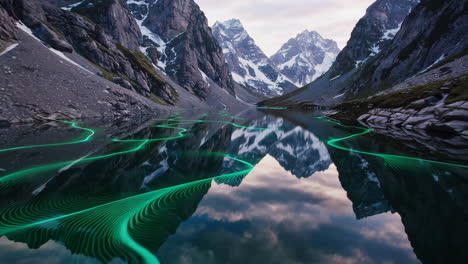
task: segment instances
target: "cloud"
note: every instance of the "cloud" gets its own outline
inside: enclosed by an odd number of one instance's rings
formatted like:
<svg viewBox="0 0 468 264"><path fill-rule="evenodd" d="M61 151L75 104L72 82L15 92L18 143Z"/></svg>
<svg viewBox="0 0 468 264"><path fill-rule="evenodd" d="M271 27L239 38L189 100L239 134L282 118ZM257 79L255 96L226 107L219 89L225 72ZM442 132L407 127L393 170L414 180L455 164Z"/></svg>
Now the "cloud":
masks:
<svg viewBox="0 0 468 264"><path fill-rule="evenodd" d="M338 42L340 49L344 47L354 26L360 18L364 15L367 8L374 0L362 0L358 1L352 0L292 0L288 1L280 0L260 0L256 1L248 0L225 1L213 0L195 0L200 6L208 18L211 25L218 20L227 20L233 18L239 18L243 23L248 32L252 36L267 55L271 55L277 51L286 41L306 29L315 30L323 36L327 38L333 39Z"/></svg>
<svg viewBox="0 0 468 264"><path fill-rule="evenodd" d="M412 263L416 261L399 216L395 214L382 214L359 221L355 219L351 204L339 180L337 168L333 165L326 171L317 173L307 178L298 179L290 173L284 170L272 156L266 156L243 181L239 187L213 184L194 215L180 226L175 235L170 237L160 249L157 254L162 263L289 263L293 264L306 263L343 263L347 264L368 263Z"/></svg>

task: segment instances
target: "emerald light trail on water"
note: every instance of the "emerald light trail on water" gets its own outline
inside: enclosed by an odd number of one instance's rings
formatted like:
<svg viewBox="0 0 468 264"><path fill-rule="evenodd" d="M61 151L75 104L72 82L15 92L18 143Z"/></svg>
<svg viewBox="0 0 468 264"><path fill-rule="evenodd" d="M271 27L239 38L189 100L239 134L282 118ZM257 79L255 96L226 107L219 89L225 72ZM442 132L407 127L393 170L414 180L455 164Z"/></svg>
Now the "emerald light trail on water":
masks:
<svg viewBox="0 0 468 264"><path fill-rule="evenodd" d="M92 252L99 260L106 262L118 257L132 263L159 263L157 257L140 243L133 235L138 234L138 226L145 221L150 221L158 211L164 212L172 207L168 203L199 192L210 185L213 180L219 183L226 183L247 175L255 165L224 153L206 152L196 152L196 156L209 156L226 158L244 165L245 169L238 171L176 185L141 194L132 194L125 198L108 197L91 199L84 197L77 197L77 199L52 201L48 200L15 204L10 205L0 211L0 235L12 234L21 231L46 239L50 239L47 235L48 228L61 231L64 238L71 238L77 235L85 235L76 246L84 252ZM158 120L168 123L152 126L158 128L179 130L175 136L167 137L140 139L112 139L113 142L132 144L130 148L122 151L70 161L60 162L38 166L9 174L0 178L0 190L20 185L26 181L42 182L45 173L54 173L61 168L80 163L108 158L119 155L124 155L141 150L148 144L158 141L166 141L179 139L187 136L188 129L179 126L203 123L216 123L228 125L238 128L253 130L264 130L269 129L241 125L232 122L215 120L183 120L180 116L176 115L168 119ZM61 144L74 144L89 141L94 134L91 129L82 128L90 133L83 140ZM28 146L32 148L42 146L54 146L59 144ZM73 127L80 128L74 123L70 122ZM83 234L83 230L92 230Z"/></svg>
<svg viewBox="0 0 468 264"><path fill-rule="evenodd" d="M133 148L123 151L117 152L91 157L80 159L79 163L107 158L119 155L127 154L141 150L146 144L161 141L176 140L185 137L188 129L177 127L180 125L185 125L199 123L220 123L234 126L235 127L256 130L264 130L268 128L261 128L238 125L238 124L232 122L212 120L176 120L174 117L169 119L162 119L159 121L164 121L173 122L163 125L156 125L152 127L161 128L173 129L181 131L176 136L151 139L129 139L125 140L117 139L113 139L114 142L129 143L139 143ZM6 175L0 178L0 190L11 186L18 180L26 180L34 176L34 174L42 173L48 171L62 168L71 164L76 164L76 160L68 161L44 165L23 170Z"/></svg>
<svg viewBox="0 0 468 264"><path fill-rule="evenodd" d="M82 139L75 141L66 142L62 143L55 143L47 144L35 145L25 146L15 147L4 149L0 149L0 153L3 152L11 151L28 149L35 148L49 147L62 146L67 145L78 144L90 141L95 134L95 131L91 129L78 126L76 122L62 121L58 121L66 124L70 124L71 126L72 127L77 129L86 131L86 136Z"/></svg>
<svg viewBox="0 0 468 264"><path fill-rule="evenodd" d="M468 165L465 165L453 163L443 162L419 158L407 156L394 155L390 154L378 153L369 152L345 147L339 144L340 143L350 139L359 137L373 132L374 130L361 127L353 126L347 126L335 121L333 121L328 118L324 116L318 117L316 118L318 119L335 124L342 127L351 128L362 130L362 132L350 135L345 137L327 140L327 144L335 148L343 150L361 154L374 156L382 158L386 160L389 159L401 159L415 161L420 161L425 162L442 165L453 166L463 168L468 168Z"/></svg>
<svg viewBox="0 0 468 264"><path fill-rule="evenodd" d="M94 244L93 251L98 254L104 254L108 252L118 252L123 249L128 248L138 255L138 259L129 259L129 262L138 263L159 263L155 255L137 242L130 234L131 229L147 218L151 211L153 213L156 208L161 209L165 207L167 202L185 195L192 192L196 192L202 186L209 184L215 180L228 181L231 179L248 174L255 166L248 162L226 154L210 152L206 153L200 152L199 155L222 157L238 162L244 165L245 169L236 172L228 173L204 179L185 183L133 196L71 213L53 217L34 222L26 223L34 219L34 215L29 215L29 211L14 207L10 210L1 214L6 216L0 223L0 235L2 235L27 229L31 232L34 231L30 229L45 227L49 225L60 226L70 224L72 230L67 232L78 232L78 230L83 230L94 229L95 231L88 234L87 240L87 244ZM107 248L99 248L99 244ZM106 241L102 245L100 241ZM16 217L17 213L21 215ZM41 215L40 211L36 212Z"/></svg>

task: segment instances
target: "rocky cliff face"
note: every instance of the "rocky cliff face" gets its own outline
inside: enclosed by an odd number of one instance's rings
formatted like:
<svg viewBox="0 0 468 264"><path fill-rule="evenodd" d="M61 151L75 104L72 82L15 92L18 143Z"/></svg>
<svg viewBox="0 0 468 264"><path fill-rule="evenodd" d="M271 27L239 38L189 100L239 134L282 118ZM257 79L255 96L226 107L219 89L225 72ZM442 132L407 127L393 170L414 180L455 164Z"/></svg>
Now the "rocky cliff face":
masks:
<svg viewBox="0 0 468 264"><path fill-rule="evenodd" d="M206 80L210 79L229 93L234 94L234 84L220 46L213 36L204 14L193 0L154 0L146 1L142 0L136 1L127 1L127 2L143 33L143 49L147 55L157 60L160 68L183 87L201 98L206 98L210 91L210 83Z"/></svg>
<svg viewBox="0 0 468 264"><path fill-rule="evenodd" d="M6 10L0 6L0 53L4 51L11 43L15 41L16 37L15 31L16 32L15 22L13 18L9 16Z"/></svg>
<svg viewBox="0 0 468 264"><path fill-rule="evenodd" d="M293 81L297 86L301 87L312 82L326 72L331 66L340 51L335 41L328 39L324 39L321 35L314 31L310 31L306 30L290 40L282 46L283 47L270 58L280 71L283 74Z"/></svg>
<svg viewBox="0 0 468 264"><path fill-rule="evenodd" d="M452 60L460 54L466 53L468 46L468 0L462 0L439 1L433 0L424 0L414 10L402 25L401 29L388 48L368 63L359 68L358 72L353 78L349 97L361 97L371 95L386 89L408 78L422 73L439 63Z"/></svg>
<svg viewBox="0 0 468 264"><path fill-rule="evenodd" d="M316 80L299 91L292 93L281 98L277 98L274 102L264 102L267 104L282 104L307 101L313 104L324 105L332 105L342 101L347 97L351 79L357 70L370 61L381 55L381 51L391 46L392 40L398 32L403 21L420 0L378 0L368 8L364 17L360 19L352 32L351 37L346 46L339 54L329 71ZM421 30L421 26L413 29L416 30Z"/></svg>
<svg viewBox="0 0 468 264"><path fill-rule="evenodd" d="M138 46L140 32L130 14L118 0L107 0L94 3L87 1L76 7L81 14L62 10L47 2L17 0L19 1L3 0L2 4L11 15L22 22L26 28L53 50L72 54L76 52L94 64L102 73L103 77L140 94L164 104L175 104L177 100L177 92L166 82L161 77L155 70L147 58L138 51L134 51Z"/></svg>
<svg viewBox="0 0 468 264"><path fill-rule="evenodd" d="M374 129L397 131L402 129L454 135L458 134L468 138L468 91L465 87L468 83L468 55L452 62L444 64L415 78L410 78L396 87L395 91L364 99L355 100L341 104L336 107L337 112L333 114L337 119L356 119L365 125Z"/></svg>
<svg viewBox="0 0 468 264"><path fill-rule="evenodd" d="M81 2L78 0L46 0L46 1L55 6L60 7L64 7Z"/></svg>
<svg viewBox="0 0 468 264"><path fill-rule="evenodd" d="M72 9L72 11L87 17L97 24L101 26L101 28L117 42L133 51L139 51L141 38L141 32L133 16L124 5L121 0L104 0L100 1L86 0Z"/></svg>
<svg viewBox="0 0 468 264"><path fill-rule="evenodd" d="M351 37L346 46L338 56L330 71L330 75L334 77L345 74L365 62L371 57L375 56L381 52L384 48L388 46L399 30L403 21L420 0L378 0L368 8L364 17L360 19L352 32Z"/></svg>
<svg viewBox="0 0 468 264"><path fill-rule="evenodd" d="M296 88L294 84L286 77L278 71L274 64L255 43L238 19L233 19L225 22L216 22L213 28L213 34L220 44L223 50L226 60L233 75L234 80L240 84L250 88L257 93L268 97L277 96Z"/></svg>
<svg viewBox="0 0 468 264"><path fill-rule="evenodd" d="M175 104L177 100L177 94L171 86L167 84L155 70L152 65L146 57L138 51L134 51L118 42L114 42L112 37L106 34L104 30L101 26L94 24L78 15L65 11L57 9L47 9L48 15L48 22L65 35L76 51L83 56L101 68L103 77L104 77L128 89L134 90L143 95L150 98L160 98L165 102L171 104Z"/></svg>

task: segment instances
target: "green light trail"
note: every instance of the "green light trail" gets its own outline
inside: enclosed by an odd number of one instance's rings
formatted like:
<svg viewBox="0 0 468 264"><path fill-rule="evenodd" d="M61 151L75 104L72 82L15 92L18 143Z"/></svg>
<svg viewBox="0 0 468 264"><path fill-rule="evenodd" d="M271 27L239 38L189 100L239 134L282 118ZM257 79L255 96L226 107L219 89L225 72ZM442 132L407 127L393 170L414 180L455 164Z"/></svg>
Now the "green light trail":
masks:
<svg viewBox="0 0 468 264"><path fill-rule="evenodd" d="M137 195L70 213L31 222L35 217L34 213L38 213L41 218L43 211L34 211L31 216L31 211L16 207L6 208L11 210L1 212L3 216L0 225L0 235L26 230L32 233L39 231L38 235L44 235L46 231L41 231L44 227L52 226L56 229L66 228L64 238L82 230L95 230L86 234L86 245L93 245L85 250L92 250L94 254L101 255L98 259L112 259L114 255L121 256L126 253L126 248L137 254L137 258L123 255L129 262L138 263L159 263L155 255L141 245L130 235L131 229L136 227L142 221L147 220L154 211L168 206L168 202L188 195L215 180L226 180L248 174L254 167L252 163L221 153L199 153L199 155L208 155L224 157L238 162L245 165L245 169L237 172L228 173L204 179L185 183Z"/></svg>
<svg viewBox="0 0 468 264"><path fill-rule="evenodd" d="M114 156L127 154L141 150L146 144L161 141L166 141L179 139L185 137L188 129L177 127L180 125L186 125L198 123L221 123L234 126L235 127L256 130L264 130L268 128L261 128L245 126L242 126L232 122L212 120L180 120L176 121L173 117L168 119L162 119L159 121L167 121L172 123L161 125L156 125L152 127L181 130L176 136L152 139L129 139L127 140L113 139L112 142L133 143L141 143L136 145L136 147L123 151L102 155L80 159L80 163L112 157ZM23 170L6 175L0 178L0 191L15 184L16 181L20 180L24 181L32 178L36 175L42 173L52 170L60 169L61 168L77 162L76 160L68 161L44 165Z"/></svg>
<svg viewBox="0 0 468 264"><path fill-rule="evenodd" d="M4 149L0 149L0 153L3 152L27 149L34 148L51 147L69 145L82 143L90 141L95 134L95 131L91 129L78 126L76 122L62 121L58 121L64 123L69 124L74 128L86 131L86 136L82 139L75 141L60 143L56 143L37 145L23 146Z"/></svg>
<svg viewBox="0 0 468 264"><path fill-rule="evenodd" d="M468 168L468 165L457 164L437 161L413 157L396 155L380 153L376 153L359 150L345 147L339 144L339 143L350 139L359 137L373 132L374 130L361 127L353 126L347 126L342 124L338 122L333 121L324 116L318 117L316 118L318 119L335 124L342 127L358 129L364 131L360 133L353 134L349 136L341 138L331 139L327 141L327 144L335 148L343 150L361 154L374 156L382 158L386 160L391 159L401 159L422 162L426 162L435 164L453 166L463 168Z"/></svg>
<svg viewBox="0 0 468 264"><path fill-rule="evenodd" d="M219 183L228 183L246 175L252 171L255 165L248 162L224 153L195 151L194 155L201 156L226 158L242 165L238 171L192 181L143 193L126 193L125 195L101 197L88 197L78 196L65 199L40 199L8 205L4 208L0 208L0 235L33 237L37 241L59 240L75 254L82 254L95 257L103 263L119 258L130 263L159 263L158 259L144 242L146 237L151 239L153 234L148 235L149 230L156 233L169 231L149 227L147 223L153 223L153 227L162 226L167 218L166 214L175 208L175 204L197 195L204 195L213 182ZM168 137L141 139L114 139L110 141L130 145L126 150L76 160L43 165L15 172L0 178L0 190L21 184L25 181L40 181L46 173L74 164L128 154L141 150L147 145L154 142L176 140L186 137L191 129L182 127L202 123L218 123L244 129L257 130L265 130L270 128L264 128L240 125L233 122L216 120L192 119L184 120L178 113L169 118L155 120L165 123L152 126L156 128L176 130ZM344 127L356 129L361 132L344 137L327 140L328 145L342 150L379 157L385 159L400 159L420 161L468 168L467 166L402 156L368 152L344 147L339 143L371 133L371 129L344 125L324 117L317 118ZM83 142L90 141L95 132L81 127L89 133ZM226 111L218 114L233 119ZM52 146L57 144L29 146L29 147ZM75 141L61 144L75 144L81 142ZM70 122L74 128L80 128L75 124ZM207 113L200 117L208 117Z"/></svg>
<svg viewBox="0 0 468 264"><path fill-rule="evenodd" d="M36 229L40 229L57 223L65 228L66 237L71 237L83 230L96 229L95 233L89 234L84 243L80 243L79 247L83 250L89 250L99 255L98 259L104 259L116 255L131 262L140 263L159 263L155 255L137 242L130 234L140 219L144 219L150 207L155 205L164 206L164 200L177 198L178 193L186 195L215 180L222 182L248 174L252 169L254 165L242 160L221 153L197 153L197 155L206 155L221 156L244 164L247 168L241 171L221 175L201 180L186 183L105 203L98 205L92 205L89 200L82 203L62 201L55 206L47 207L27 203L22 205L12 205L6 208L1 212L2 218L0 222L0 235L8 234L27 229L29 233ZM132 148L122 151L81 159L77 161L67 161L44 165L12 173L0 178L0 190L22 183L28 180L37 180L38 175L73 164L107 158L139 151L147 144L152 142L173 140L183 138L189 130L178 126L202 123L217 123L229 125L239 128L255 130L263 130L268 129L240 125L232 122L215 120L182 120L180 116L174 116L168 119L160 119L168 124L157 125L153 127L179 130L176 136L150 139L115 139L111 141L123 143L137 143ZM66 213L77 206L77 211ZM138 256L133 257L129 250ZM90 140L92 135L88 135L86 139ZM93 244L92 248L87 248L89 244ZM44 231L38 231L40 236Z"/></svg>

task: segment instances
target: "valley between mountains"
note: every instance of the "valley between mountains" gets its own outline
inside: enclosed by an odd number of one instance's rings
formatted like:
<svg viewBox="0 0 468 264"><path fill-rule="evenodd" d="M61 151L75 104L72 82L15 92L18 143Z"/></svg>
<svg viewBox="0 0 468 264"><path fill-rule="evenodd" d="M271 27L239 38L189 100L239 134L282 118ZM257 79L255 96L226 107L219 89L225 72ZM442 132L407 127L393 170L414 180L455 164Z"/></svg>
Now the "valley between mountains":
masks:
<svg viewBox="0 0 468 264"><path fill-rule="evenodd" d="M215 22L211 27L201 7L194 0L46 0L0 0L0 7L0 125L7 126L23 123L44 122L62 119L103 118L122 120L131 118L144 120L149 116L193 109L242 109L255 106L297 109L327 109L330 116L376 128L432 131L438 133L454 133L467 136L468 120L467 65L468 25L466 0L437 1L433 0L376 0L367 10L365 14L357 23L345 47L341 50L334 40L324 38L318 32L307 29L286 41L277 52L269 56L259 46L240 19Z"/></svg>

